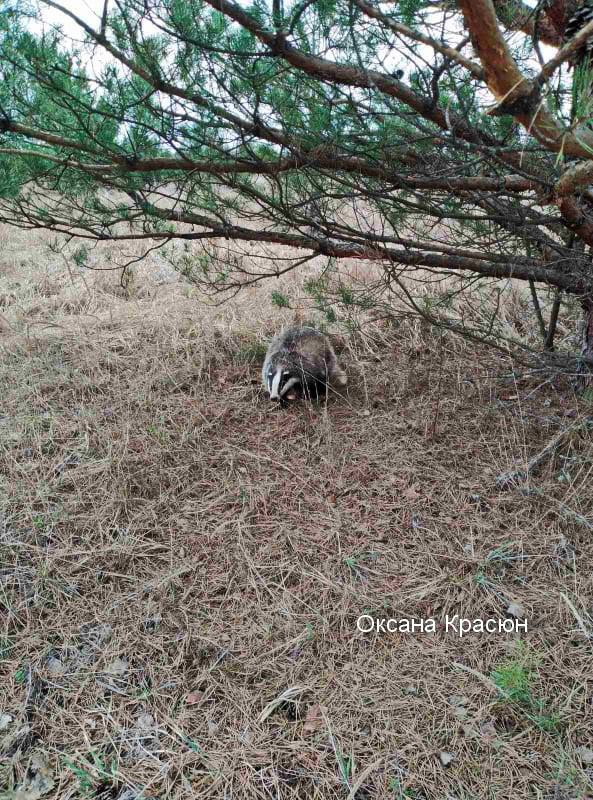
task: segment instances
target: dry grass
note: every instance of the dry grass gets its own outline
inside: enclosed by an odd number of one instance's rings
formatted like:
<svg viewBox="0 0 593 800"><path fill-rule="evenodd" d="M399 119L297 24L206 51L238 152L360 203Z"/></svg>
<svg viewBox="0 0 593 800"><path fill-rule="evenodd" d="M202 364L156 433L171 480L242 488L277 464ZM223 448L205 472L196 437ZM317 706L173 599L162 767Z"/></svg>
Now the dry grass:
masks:
<svg viewBox="0 0 593 800"><path fill-rule="evenodd" d="M529 483L504 491L496 486L495 476L533 455L564 426L586 414L565 385L507 381L505 360L411 323L349 339L341 357L352 381L348 393L320 406L270 407L258 387L259 352L271 332L290 312L271 311L267 286L220 310L202 308L182 284L167 276L131 297L80 274L70 283L62 265L36 259L32 243L5 234L0 379L0 531L2 623L1 773L9 796L59 798L396 798L557 798L593 797L592 726L593 503L591 433L576 432ZM362 634L356 626L357 617L503 617L511 601L525 608L530 624L527 635L434 633Z"/></svg>

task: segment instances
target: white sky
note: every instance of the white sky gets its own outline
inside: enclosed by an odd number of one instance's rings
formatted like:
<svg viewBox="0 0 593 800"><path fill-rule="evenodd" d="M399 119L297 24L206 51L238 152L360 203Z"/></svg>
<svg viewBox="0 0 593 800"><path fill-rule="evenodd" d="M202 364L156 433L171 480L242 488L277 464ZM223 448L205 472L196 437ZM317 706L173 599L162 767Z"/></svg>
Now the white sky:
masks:
<svg viewBox="0 0 593 800"><path fill-rule="evenodd" d="M80 42L84 35L78 25L66 15L52 8L45 6L43 0L39 0L39 15L38 20L32 24L33 29L40 29L44 24L59 25L66 36ZM94 28L99 28L103 8L104 0L58 0L62 6L74 13ZM100 48L93 48L92 64L87 64L87 67L92 66L95 70L100 71L101 67L110 60L108 55ZM541 44L542 55L546 60L552 57L554 49ZM523 0L528 5L535 8L536 0ZM533 66L536 70L539 65L534 56ZM427 47L427 58L432 54L432 50ZM237 0L241 5L243 0Z"/></svg>
<svg viewBox="0 0 593 800"><path fill-rule="evenodd" d="M103 6L102 0L61 0L61 5L74 13L86 22L94 27L99 23ZM77 37L79 29L74 22L62 13L56 10L47 7L42 3L40 3L40 19L51 24L57 24L61 26L67 36Z"/></svg>

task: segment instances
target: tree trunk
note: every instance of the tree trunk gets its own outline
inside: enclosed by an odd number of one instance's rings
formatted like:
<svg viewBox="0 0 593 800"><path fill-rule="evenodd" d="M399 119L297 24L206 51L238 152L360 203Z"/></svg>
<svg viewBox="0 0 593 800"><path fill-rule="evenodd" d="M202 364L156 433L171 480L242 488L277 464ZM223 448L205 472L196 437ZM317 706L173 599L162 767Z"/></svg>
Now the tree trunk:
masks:
<svg viewBox="0 0 593 800"><path fill-rule="evenodd" d="M593 298L588 297L581 299L581 306L583 310L581 342L581 352L582 360L581 373L579 383L581 389L590 386L593 378Z"/></svg>

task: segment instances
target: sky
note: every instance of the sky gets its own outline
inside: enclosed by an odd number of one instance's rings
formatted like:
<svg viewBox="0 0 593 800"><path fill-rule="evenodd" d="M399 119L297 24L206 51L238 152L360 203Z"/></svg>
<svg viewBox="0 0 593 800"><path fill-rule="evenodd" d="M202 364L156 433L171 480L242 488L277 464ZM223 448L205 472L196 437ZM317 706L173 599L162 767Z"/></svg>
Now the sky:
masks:
<svg viewBox="0 0 593 800"><path fill-rule="evenodd" d="M65 8L75 13L85 21L94 26L99 22L103 6L103 0L61 0L60 4ZM49 23L60 25L68 36L76 36L79 29L76 24L62 13L54 9L46 7L43 3L40 3L41 15L41 19Z"/></svg>
<svg viewBox="0 0 593 800"><path fill-rule="evenodd" d="M80 41L81 37L81 31L77 24L66 15L55 9L47 7L42 0L38 0L40 10L38 22L32 24L32 28L40 30L44 24L59 25L67 37ZM104 0L57 0L62 6L74 13L94 28L99 29L103 8ZM86 66L98 72L111 59L101 48L92 48L92 63ZM541 45L543 55L546 60L553 55L554 49ZM528 5L534 7L537 0L523 0ZM427 58L433 52L427 47ZM537 69L538 63L534 58L533 66ZM246 0L236 0L242 5ZM113 0L109 1L113 6Z"/></svg>

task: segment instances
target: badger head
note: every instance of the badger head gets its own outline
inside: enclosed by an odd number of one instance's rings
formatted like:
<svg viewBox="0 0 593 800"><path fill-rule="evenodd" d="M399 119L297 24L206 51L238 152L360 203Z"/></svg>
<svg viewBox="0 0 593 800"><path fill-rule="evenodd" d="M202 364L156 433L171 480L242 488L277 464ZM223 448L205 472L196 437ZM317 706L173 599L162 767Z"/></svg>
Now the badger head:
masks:
<svg viewBox="0 0 593 800"><path fill-rule="evenodd" d="M302 375L287 365L280 364L271 366L266 375L267 386L271 400L283 402L290 402L299 399L302 393Z"/></svg>

